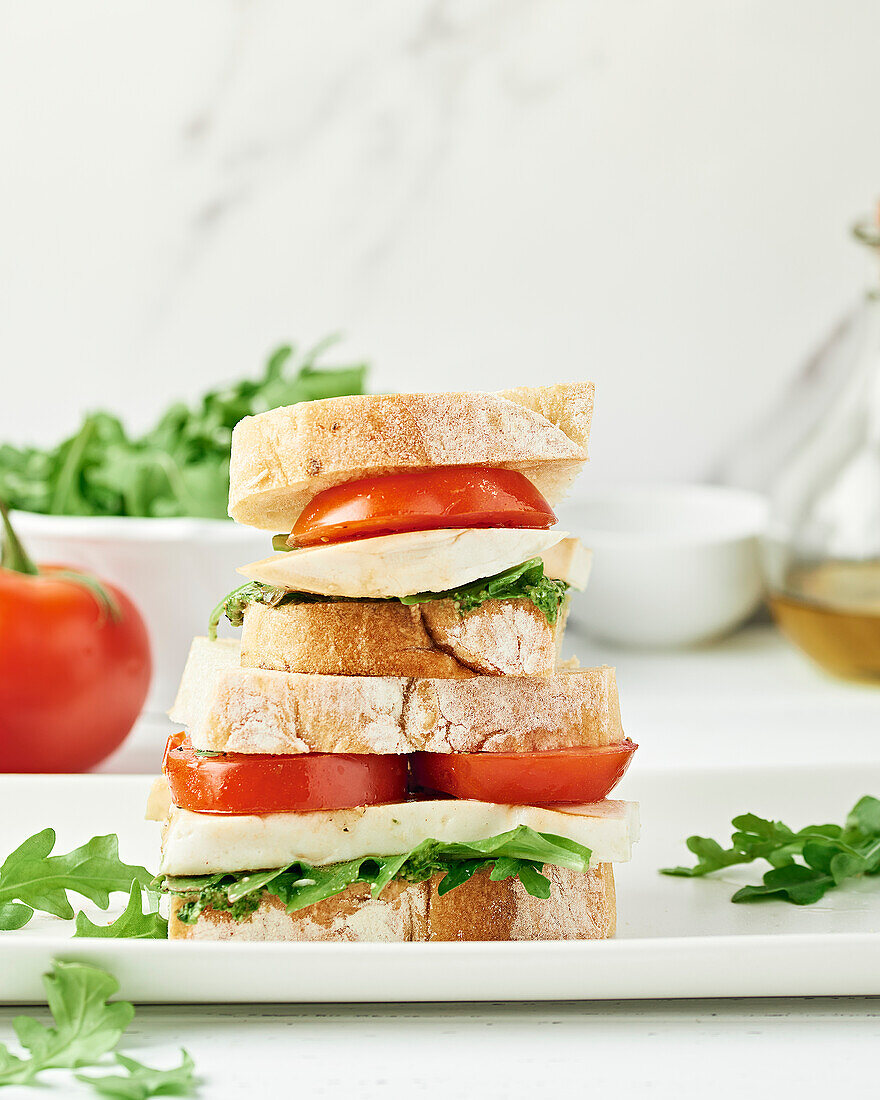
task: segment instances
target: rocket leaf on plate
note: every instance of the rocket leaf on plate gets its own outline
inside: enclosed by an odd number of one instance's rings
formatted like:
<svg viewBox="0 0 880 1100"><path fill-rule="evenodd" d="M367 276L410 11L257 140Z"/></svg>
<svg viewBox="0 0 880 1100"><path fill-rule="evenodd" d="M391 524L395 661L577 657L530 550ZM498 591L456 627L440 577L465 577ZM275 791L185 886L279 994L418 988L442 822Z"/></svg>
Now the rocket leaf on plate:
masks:
<svg viewBox="0 0 880 1100"><path fill-rule="evenodd" d="M812 904L848 880L880 873L880 799L864 795L852 808L844 825L826 824L807 826L796 832L781 822L746 814L731 819L734 828L729 849L710 838L695 835L687 839L687 847L698 859L693 867L680 866L661 869L664 874L685 877L699 877L733 866L765 860L772 868L764 874L761 885L744 885L730 898L735 903L777 898L798 905Z"/></svg>
<svg viewBox="0 0 880 1100"><path fill-rule="evenodd" d="M99 925L92 922L83 911L76 914L76 929L73 938L119 938L142 939L167 939L167 921L158 911L158 896L155 892L142 889L142 884L132 881L126 910L114 921L107 925ZM143 896L147 901L147 912L143 911Z"/></svg>
<svg viewBox="0 0 880 1100"><path fill-rule="evenodd" d="M106 910L110 894L117 891L128 892L134 880L141 886L148 886L152 876L144 867L124 864L119 858L116 834L94 837L78 848L66 854L51 855L57 837L53 829L48 828L31 836L10 854L0 868L0 931L16 930L26 924L37 910L65 919L73 919L74 912L67 895L68 891L80 894Z"/></svg>

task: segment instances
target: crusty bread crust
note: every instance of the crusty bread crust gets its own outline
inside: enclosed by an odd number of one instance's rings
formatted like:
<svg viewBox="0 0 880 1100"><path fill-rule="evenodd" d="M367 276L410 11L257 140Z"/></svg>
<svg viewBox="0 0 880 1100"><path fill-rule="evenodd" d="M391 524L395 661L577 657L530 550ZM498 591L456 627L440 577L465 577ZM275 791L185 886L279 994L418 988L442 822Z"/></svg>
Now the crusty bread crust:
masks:
<svg viewBox="0 0 880 1100"><path fill-rule="evenodd" d="M612 864L605 862L583 874L558 867L545 867L543 872L551 884L550 897L545 900L529 895L518 878L492 882L487 872L480 872L464 884L441 897L437 893L438 875L432 879L428 911L428 940L434 941L515 941L584 940L612 938L616 930L616 899Z"/></svg>
<svg viewBox="0 0 880 1100"><path fill-rule="evenodd" d="M450 600L428 602L409 607L395 601L292 603L274 607L252 603L246 609L241 639L241 666L299 673L349 676L467 678L479 675L546 676L554 674L567 616L567 599L551 627L543 613L528 599L489 601L463 617Z"/></svg>
<svg viewBox="0 0 880 1100"><path fill-rule="evenodd" d="M336 896L291 914L275 896L264 894L259 908L248 920L237 922L227 912L211 910L204 911L195 924L186 924L177 919L177 913L183 902L180 898L171 898L168 933L170 939L261 941L286 941L305 942L328 941L395 942L424 941L427 937L427 911L428 883L410 885L399 880L390 883L379 899L372 899L368 884L355 884Z"/></svg>
<svg viewBox="0 0 880 1100"><path fill-rule="evenodd" d="M531 897L516 878L493 883L485 871L441 897L436 890L442 875L435 875L429 882L413 884L396 881L390 884L378 899L372 899L367 884L354 885L339 895L289 915L276 897L265 894L258 909L247 921L235 922L228 913L206 909L193 926L176 919L182 899L172 898L168 937L208 941L325 941L392 942L582 940L613 938L616 925L616 906L612 864L603 864L583 874L552 866L543 869L552 886L549 900Z"/></svg>
<svg viewBox="0 0 880 1100"><path fill-rule="evenodd" d="M623 740L614 668L606 667L558 672L550 677L477 676L465 679L328 676L239 667L236 644L196 638L194 642L171 717L188 728L193 745L198 749L248 753L296 754L306 752L387 753L433 752L530 751L571 747L599 747Z"/></svg>
<svg viewBox="0 0 880 1100"><path fill-rule="evenodd" d="M561 498L587 459L594 390L592 383L571 383L551 387L521 388L495 393L398 394L342 397L279 408L239 421L233 433L230 475L229 514L240 523L275 532L290 530L306 503L318 492L341 482L419 467L475 465L516 469L526 475L552 504Z"/></svg>

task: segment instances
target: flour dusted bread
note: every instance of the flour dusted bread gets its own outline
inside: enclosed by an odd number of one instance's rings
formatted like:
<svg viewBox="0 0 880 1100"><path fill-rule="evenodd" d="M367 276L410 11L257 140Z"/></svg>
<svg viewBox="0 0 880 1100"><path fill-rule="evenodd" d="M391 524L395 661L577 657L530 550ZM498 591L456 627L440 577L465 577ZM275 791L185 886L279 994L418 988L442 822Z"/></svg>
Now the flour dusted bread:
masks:
<svg viewBox="0 0 880 1100"><path fill-rule="evenodd" d="M299 673L348 676L467 678L479 675L548 676L554 674L567 616L568 601L563 602L553 626L529 599L488 601L464 617L449 599L408 606L395 601L348 601L309 603L290 603L275 607L257 603L247 606L241 640L241 666Z"/></svg>
<svg viewBox="0 0 880 1100"><path fill-rule="evenodd" d="M290 914L278 898L264 893L259 907L247 920L235 921L228 912L209 909L202 912L194 925L184 923L176 917L184 899L172 898L169 916L168 934L170 939L188 939L204 941L281 942L357 941L362 942L424 942L428 937L427 904L429 889L428 883L412 884L396 880L388 884L380 898L372 899L369 884L356 884L347 888L340 894Z"/></svg>
<svg viewBox="0 0 880 1100"><path fill-rule="evenodd" d="M527 476L551 504L560 500L587 459L594 390L592 383L573 383L550 387L520 388L494 393L399 394L342 397L279 408L240 421L233 432L230 478L229 514L240 523L275 532L289 531L305 505L318 492L342 482L418 468L465 465L515 469Z"/></svg>
<svg viewBox="0 0 880 1100"><path fill-rule="evenodd" d="M240 667L238 646L233 642L195 638L171 717L186 727L196 749L248 753L348 752L365 753L528 751L581 746L597 747L623 741L614 669L609 667L560 671L545 677L482 676L460 679L314 675Z"/></svg>
<svg viewBox="0 0 880 1100"><path fill-rule="evenodd" d="M248 919L237 923L227 912L205 910L194 925L185 924L176 917L183 900L172 899L168 937L208 941L303 941L412 942L550 940L587 940L613 937L616 928L615 893L612 866L605 862L583 874L556 867L546 867L543 872L551 882L550 899L532 898L517 878L493 882L485 871L478 872L469 881L441 896L436 891L442 874L422 883L391 882L378 898L372 898L367 884L352 885L339 895L290 914L275 896L264 894L259 907Z"/></svg>
<svg viewBox="0 0 880 1100"><path fill-rule="evenodd" d="M517 877L493 883L486 871L478 873L463 885L441 896L437 892L438 875L431 880L428 904L428 940L437 942L460 941L519 941L588 940L612 938L616 930L616 898L612 864L604 863L583 873L546 865L542 872L550 881L550 896L547 900L530 896Z"/></svg>

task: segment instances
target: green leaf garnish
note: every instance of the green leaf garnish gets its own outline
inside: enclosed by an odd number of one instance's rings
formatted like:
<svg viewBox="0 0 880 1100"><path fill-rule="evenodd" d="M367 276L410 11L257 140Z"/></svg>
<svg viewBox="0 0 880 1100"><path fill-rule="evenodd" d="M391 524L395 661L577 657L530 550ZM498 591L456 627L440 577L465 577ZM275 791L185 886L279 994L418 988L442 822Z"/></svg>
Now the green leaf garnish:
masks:
<svg viewBox="0 0 880 1100"><path fill-rule="evenodd" d="M573 840L535 831L522 825L506 833L465 844L426 840L406 854L383 857L367 857L317 868L300 862L287 867L237 874L219 874L157 880L160 889L185 899L177 917L185 923L194 923L205 909L228 911L235 920L244 920L258 907L263 892L277 896L291 913L336 895L357 882L368 883L375 898L394 879L420 883L439 873L444 875L437 888L441 895L463 884L478 871L486 869L494 880L517 876L529 894L543 899L549 897L550 881L540 872L545 865L561 866L584 874L589 868L591 851Z"/></svg>
<svg viewBox="0 0 880 1100"><path fill-rule="evenodd" d="M880 800L864 795L850 811L845 826L830 824L808 826L796 832L783 823L748 814L733 818L734 831L729 849L709 838L692 835L685 843L698 860L694 866L664 868L661 873L675 876L698 877L732 866L763 860L772 866L763 876L762 884L745 886L736 891L730 899L734 902L747 902L774 898L799 905L812 904L848 880L880 873Z"/></svg>
<svg viewBox="0 0 880 1100"><path fill-rule="evenodd" d="M478 580L459 588L441 592L428 592L400 597L399 602L407 606L438 600L452 600L461 615L469 614L488 600L528 599L542 612L551 626L556 622L560 608L569 587L566 582L545 578L542 559L535 558L491 577ZM361 598L338 597L292 591L253 581L242 585L232 591L216 605L209 618L209 636L213 641L217 636L217 627L224 614L234 627L241 627L248 604L259 603L274 607L291 603L348 602L354 599L362 603Z"/></svg>
<svg viewBox="0 0 880 1100"><path fill-rule="evenodd" d="M39 1086L37 1075L47 1069L102 1068L102 1058L113 1049L134 1018L134 1008L130 1002L109 1000L119 989L118 982L104 970L84 964L55 961L51 972L42 976L48 1004L55 1026L47 1027L31 1017L19 1016L12 1022L23 1055L13 1054L6 1045L0 1044L0 1087L8 1085ZM181 1065L168 1070L155 1070L121 1054L115 1054L116 1064L126 1070L128 1074L97 1077L81 1074L73 1075L102 1095L129 1100L144 1100L156 1096L190 1096L197 1084L192 1059L183 1049Z"/></svg>
<svg viewBox="0 0 880 1100"><path fill-rule="evenodd" d="M304 602L288 598L299 595L260 582L250 581L234 589L215 606L210 615L208 625L209 637L212 641L217 639L217 629L221 618L225 616L235 628L243 625L245 609L252 603L260 603L270 606L276 606L288 602Z"/></svg>
<svg viewBox="0 0 880 1100"><path fill-rule="evenodd" d="M280 347L270 358L260 379L241 381L222 390L208 392L193 409L179 403L170 407L152 429L141 437L129 437L119 419L104 411L87 415L77 433L51 450L0 444L0 496L10 508L52 514L160 517L175 516L227 518L230 446L233 427L241 418L283 405L364 392L365 364L326 369L317 362L333 340L323 342L299 356L291 346Z"/></svg>
<svg viewBox="0 0 880 1100"><path fill-rule="evenodd" d="M128 902L125 911L114 921L108 925L96 925L82 911L76 915L76 929L74 937L104 938L167 939L167 920L158 913L158 895L150 890L143 890L141 884L132 880ZM146 898L148 910L144 913L142 896Z"/></svg>
<svg viewBox="0 0 880 1100"><path fill-rule="evenodd" d="M48 1005L55 1022L55 1027L46 1027L31 1017L19 1016L12 1023L19 1043L31 1057L25 1058L11 1054L5 1045L0 1044L0 1085L30 1084L37 1073L47 1069L77 1067L96 1064L101 1057L114 1048L134 1016L134 1007L127 1001L107 1001L119 988L117 981L103 970L83 964L55 962L52 972L43 976Z"/></svg>
<svg viewBox="0 0 880 1100"><path fill-rule="evenodd" d="M476 609L485 601L524 598L530 600L545 616L550 626L555 623L568 586L564 581L546 578L542 558L534 558L488 578L478 580L458 588L440 592L428 592L402 597L401 602L408 605L437 600L453 600L461 614L466 614Z"/></svg>
<svg viewBox="0 0 880 1100"><path fill-rule="evenodd" d="M117 891L128 892L133 881L147 887L152 877L144 867L123 864L118 857L118 838L113 834L91 838L87 843L67 854L51 855L56 839L54 830L48 828L28 838L10 854L0 869L0 931L21 928L37 910L65 919L73 919L74 912L67 896L67 890L79 894L104 909L108 907L110 894Z"/></svg>
<svg viewBox="0 0 880 1100"><path fill-rule="evenodd" d="M199 1080L194 1076L194 1062L186 1050L181 1050L182 1061L180 1065L168 1070L156 1070L123 1055L115 1054L116 1063L127 1071L127 1075L108 1075L99 1077L80 1074L75 1075L77 1080L91 1085L98 1094L123 1100L146 1100L158 1096L187 1096L192 1094Z"/></svg>

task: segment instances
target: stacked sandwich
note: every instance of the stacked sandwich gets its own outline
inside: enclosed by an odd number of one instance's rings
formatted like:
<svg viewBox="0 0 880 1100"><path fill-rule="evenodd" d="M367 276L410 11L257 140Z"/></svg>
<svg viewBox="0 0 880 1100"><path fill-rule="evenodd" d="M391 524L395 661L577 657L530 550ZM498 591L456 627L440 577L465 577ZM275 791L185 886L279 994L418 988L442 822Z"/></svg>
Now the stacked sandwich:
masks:
<svg viewBox="0 0 880 1100"><path fill-rule="evenodd" d="M558 661L570 590L586 584L590 557L577 540L555 529L553 507L586 461L593 393L589 383L501 392L344 397L276 409L240 422L233 436L229 514L237 521L275 533L273 555L239 570L248 580L216 609L242 628L241 640L195 639L172 715L188 732L171 737L165 756L166 798L155 797L152 816L164 818L161 887L172 895L170 936L202 939L419 941L603 938L615 932L613 861L628 860L637 830L636 805L607 799L636 747L622 733L613 668L584 669Z"/></svg>

